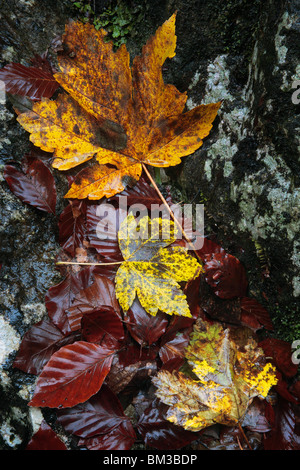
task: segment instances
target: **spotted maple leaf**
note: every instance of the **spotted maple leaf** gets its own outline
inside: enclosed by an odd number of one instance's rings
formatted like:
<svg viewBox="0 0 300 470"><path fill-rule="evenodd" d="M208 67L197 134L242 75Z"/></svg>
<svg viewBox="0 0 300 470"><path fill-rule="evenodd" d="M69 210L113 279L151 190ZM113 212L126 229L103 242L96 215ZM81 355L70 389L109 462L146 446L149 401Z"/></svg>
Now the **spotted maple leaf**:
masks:
<svg viewBox="0 0 300 470"><path fill-rule="evenodd" d="M169 406L167 413L168 420L191 431L197 431L216 423L232 426L238 424L243 418L251 401L256 397L265 398L271 387L277 383L274 365L266 362L263 351L249 334L250 329L244 328L235 330L225 329L218 323L208 323L199 318L196 323L185 356L190 367L187 374L181 371L172 373L166 370L162 370L152 379L157 388L156 395L161 401Z"/></svg>
<svg viewBox="0 0 300 470"><path fill-rule="evenodd" d="M112 42L106 42L106 32L102 29L98 31L91 25L78 22L71 22L67 25L63 40L64 52L57 56L60 70L54 77L67 93L60 94L56 100L45 99L33 105L32 110L18 116L19 123L31 134L30 139L35 145L48 152L54 152L53 166L60 170L68 170L93 158L92 164L80 171L66 196L68 198L79 198L99 199L104 196L110 197L124 190L127 184L133 185L140 177L144 166L166 167L179 164L182 157L189 155L199 148L210 131L221 102L197 106L185 113L187 94L179 92L174 85L163 83L162 66L167 58L174 58L176 45L175 24L175 13L156 31L143 48L141 55L135 57L130 68L130 56L124 44L114 53Z"/></svg>
<svg viewBox="0 0 300 470"><path fill-rule="evenodd" d="M181 246L170 246L179 234L176 226L172 221L165 219L144 217L137 223L132 214L129 214L126 219L122 222L118 235L119 244L124 260L118 270L115 278L116 288L116 296L123 310L127 312L137 295L141 304L149 314L156 315L159 310L171 315L191 316L186 296L181 289L179 282L184 281L189 281L200 274L202 267L194 257L188 254L186 249Z"/></svg>

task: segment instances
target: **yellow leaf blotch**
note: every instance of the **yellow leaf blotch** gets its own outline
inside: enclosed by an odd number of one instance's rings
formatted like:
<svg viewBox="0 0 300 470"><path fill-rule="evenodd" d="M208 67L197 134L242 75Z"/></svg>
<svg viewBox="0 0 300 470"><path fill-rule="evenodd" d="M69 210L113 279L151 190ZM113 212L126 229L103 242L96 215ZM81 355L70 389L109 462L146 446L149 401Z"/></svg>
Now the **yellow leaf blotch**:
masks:
<svg viewBox="0 0 300 470"><path fill-rule="evenodd" d="M115 280L117 298L122 308L126 312L131 306L137 294L141 304L149 314L156 315L159 310L171 315L191 316L188 304L179 282L190 280L199 275L202 267L194 257L187 254L186 248L178 247L169 247L175 240L177 229L172 221L164 219L151 219L145 216L137 224L131 213L122 223L119 232L119 244L124 260L117 272Z"/></svg>
<svg viewBox="0 0 300 470"><path fill-rule="evenodd" d="M97 31L92 25L79 22L70 22L66 26L63 42L68 53L58 55L60 72L55 74L55 78L61 85L84 109L98 118L103 118L116 122L125 127L132 100L132 83L130 67L130 57L124 44L114 53L113 44L105 40L107 33L103 30Z"/></svg>
<svg viewBox="0 0 300 470"><path fill-rule="evenodd" d="M193 331L190 342L186 350L186 356L187 362L198 379L192 379L181 372L160 371L152 381L157 386L156 395L166 404L170 407L167 412L167 418L172 422L192 431L198 431L215 423L234 425L243 419L249 405L254 397L266 398L271 387L277 383L276 370L272 364L266 363L263 351L249 334L249 330L245 329L236 330L224 329L219 323L210 324L198 318Z"/></svg>
<svg viewBox="0 0 300 470"><path fill-rule="evenodd" d="M121 148L126 145L126 137L119 126L116 124L107 122L101 127L97 121L83 110L69 95L60 95L56 101L45 99L34 104L32 111L27 112L19 115L17 119L20 124L31 134L30 139L33 144L48 152L54 152L54 161L53 166L61 170L72 168L88 160L99 152L112 145L116 148L116 141ZM111 140L112 133L116 138L113 145Z"/></svg>

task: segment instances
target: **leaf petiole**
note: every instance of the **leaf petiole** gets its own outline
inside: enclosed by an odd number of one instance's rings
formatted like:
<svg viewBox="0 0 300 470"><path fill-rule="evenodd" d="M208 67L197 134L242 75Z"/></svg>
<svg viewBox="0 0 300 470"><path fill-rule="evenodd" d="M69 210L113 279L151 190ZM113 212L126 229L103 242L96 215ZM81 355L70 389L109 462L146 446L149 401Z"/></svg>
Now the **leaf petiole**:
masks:
<svg viewBox="0 0 300 470"><path fill-rule="evenodd" d="M198 260L201 264L202 266L202 260L199 256L194 245L185 232L183 228L175 216L173 212L162 194L159 189L156 183L152 177L149 171L144 163L142 163L142 166L150 181L153 185L158 195L164 204L168 211L173 221L174 221L186 240L189 244L193 250Z"/></svg>
<svg viewBox="0 0 300 470"><path fill-rule="evenodd" d="M60 261L55 263L57 264L55 265L81 265L98 266L115 265L122 264L123 261L115 262L102 263L88 262L68 262Z"/></svg>

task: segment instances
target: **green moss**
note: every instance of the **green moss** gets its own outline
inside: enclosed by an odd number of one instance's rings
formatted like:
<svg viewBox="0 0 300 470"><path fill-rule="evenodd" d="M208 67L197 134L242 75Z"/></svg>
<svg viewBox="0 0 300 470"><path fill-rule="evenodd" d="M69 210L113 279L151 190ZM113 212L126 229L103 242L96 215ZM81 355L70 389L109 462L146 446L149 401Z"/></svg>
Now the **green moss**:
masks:
<svg viewBox="0 0 300 470"><path fill-rule="evenodd" d="M94 11L89 1L85 0L73 2L74 9L79 20L85 22L89 22L93 24L97 30L104 28L108 32L107 41L113 41L115 48L119 47L124 43L126 43L127 39L131 33L134 26L137 22L141 21L143 14L141 5L129 6L125 0L118 0L105 9L99 14Z"/></svg>
<svg viewBox="0 0 300 470"><path fill-rule="evenodd" d="M272 310L271 314L275 332L276 332L276 337L288 342L292 344L292 342L296 340L300 340L300 312L299 305L295 303L294 305L290 305L286 307L280 306L275 306Z"/></svg>

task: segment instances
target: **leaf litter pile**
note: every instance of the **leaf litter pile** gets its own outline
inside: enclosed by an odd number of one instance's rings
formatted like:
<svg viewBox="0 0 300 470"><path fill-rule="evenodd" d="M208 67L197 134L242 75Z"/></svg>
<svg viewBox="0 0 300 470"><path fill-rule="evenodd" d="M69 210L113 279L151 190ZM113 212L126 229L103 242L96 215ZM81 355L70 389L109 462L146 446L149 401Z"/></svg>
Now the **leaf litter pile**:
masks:
<svg viewBox="0 0 300 470"><path fill-rule="evenodd" d="M57 417L56 426L62 426L70 437L73 447L94 450L128 450L133 448L176 449L300 449L297 406L300 395L297 366L292 363L291 345L270 337L259 342L257 331L274 329L267 310L255 299L247 296L247 276L241 261L207 237L201 249L196 249L180 227L170 208L172 200L162 196L147 167L173 167L200 147L211 129L221 103L202 105L185 112L187 96L163 80L162 65L176 54L175 14L155 32L132 63L125 45L114 51L112 43L105 40L106 32L79 22L71 22L66 26L62 50L58 52L59 71L51 66L46 54L34 57L30 67L18 64L7 64L0 72L8 93L19 99L14 108L19 122L30 134L30 140L34 145L30 154L25 156L21 166L5 165L4 177L12 192L26 204L57 217L61 250L56 261L63 281L48 289L45 298L47 317L31 327L24 336L13 366L38 378L29 406L51 409ZM27 444L27 449L66 449L55 430L44 420L39 430ZM65 197L67 204L60 214L56 214L57 192L53 168L65 172L70 187ZM108 204L115 209L111 218L117 214L119 223L110 225L109 237L101 237L102 218L98 208L105 210ZM146 207L147 213L137 219L119 207L120 196L127 196L127 208L138 202ZM165 210L160 218L150 219L151 205L163 202ZM161 237L168 225L168 237Z"/></svg>

